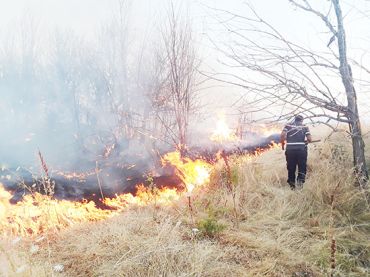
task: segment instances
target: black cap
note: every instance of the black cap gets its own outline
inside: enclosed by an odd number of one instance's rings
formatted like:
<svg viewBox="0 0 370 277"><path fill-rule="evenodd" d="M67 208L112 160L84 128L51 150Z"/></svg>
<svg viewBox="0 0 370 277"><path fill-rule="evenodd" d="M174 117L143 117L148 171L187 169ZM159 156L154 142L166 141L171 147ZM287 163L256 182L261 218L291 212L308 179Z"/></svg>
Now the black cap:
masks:
<svg viewBox="0 0 370 277"><path fill-rule="evenodd" d="M296 115L295 117L295 121L303 121L303 119L304 119L302 115Z"/></svg>

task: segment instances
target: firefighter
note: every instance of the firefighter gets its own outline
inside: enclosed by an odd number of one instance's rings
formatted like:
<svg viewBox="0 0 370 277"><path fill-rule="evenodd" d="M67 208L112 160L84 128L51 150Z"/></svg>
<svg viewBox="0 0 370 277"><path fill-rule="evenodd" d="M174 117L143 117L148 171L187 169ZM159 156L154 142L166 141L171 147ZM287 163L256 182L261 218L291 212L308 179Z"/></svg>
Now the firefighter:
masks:
<svg viewBox="0 0 370 277"><path fill-rule="evenodd" d="M286 141L286 149L285 153L286 157L288 174L288 179L287 181L293 191L297 186L302 186L305 181L306 174L307 160L307 144L313 141L308 127L303 124L303 117L300 115L296 115L293 122L285 126L281 134L280 140L282 145L282 149L284 150L285 144ZM296 180L296 171L298 165L298 174Z"/></svg>

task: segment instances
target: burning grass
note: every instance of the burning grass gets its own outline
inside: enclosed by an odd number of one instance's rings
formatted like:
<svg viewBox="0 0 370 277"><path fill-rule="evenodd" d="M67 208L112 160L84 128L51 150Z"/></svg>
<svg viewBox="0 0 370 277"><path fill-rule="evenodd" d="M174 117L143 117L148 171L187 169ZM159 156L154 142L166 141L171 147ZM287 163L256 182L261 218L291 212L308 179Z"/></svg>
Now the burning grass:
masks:
<svg viewBox="0 0 370 277"><path fill-rule="evenodd" d="M122 211L94 224L87 222L77 224L61 231L44 234L42 238L4 239L1 244L0 264L5 276L49 276L56 273L55 266L64 265L60 276L322 276L332 273L336 276L365 276L369 274L370 260L370 208L365 196L370 191L362 191L353 186L350 152L343 136L341 145L327 141L315 146L311 146L307 181L302 190L291 191L286 184L284 153L277 147L262 155L229 158L230 174L226 172L223 160L215 164L209 178L209 184L195 187L192 195L193 204L190 212L186 198L177 193L166 191L167 199L174 202L162 205L155 201L155 194L144 191L142 198L146 199L143 206L137 203L128 206ZM333 235L336 242L335 258L337 263L333 272L330 268L331 241ZM229 180L235 193L235 205L228 186ZM331 198L334 194L335 201L331 206ZM234 214L235 206L238 216Z"/></svg>
<svg viewBox="0 0 370 277"><path fill-rule="evenodd" d="M10 204L11 194L4 190L0 185L0 231L3 236L8 237L20 236L22 237L29 236L34 237L45 233L57 231L83 222L87 222L103 220L118 214L123 210L129 206L144 206L154 202L161 205L167 205L178 199L179 195L176 189L163 188L153 191L141 185L139 185L135 196L129 193L120 195L114 198L105 198L103 201L106 206L113 209L99 209L93 201L74 202L63 200L57 200L38 193L31 195L26 195L21 202L14 205Z"/></svg>
<svg viewBox="0 0 370 277"><path fill-rule="evenodd" d="M209 183L210 178L210 174L212 170L212 165L205 161L200 159L191 160L190 158L182 158L179 152L175 151L167 154L162 158L162 162L164 165L169 164L175 166L177 174L183 182L187 191L191 193L195 187L198 187Z"/></svg>
<svg viewBox="0 0 370 277"><path fill-rule="evenodd" d="M142 184L138 184L135 195L129 193L117 195L113 198L106 198L100 199L107 209L101 209L92 201L74 201L58 200L51 197L51 195L46 195L35 192L24 196L23 199L14 205L11 204L12 195L2 187L0 182L0 230L4 237L10 236L29 236L33 237L45 233L58 231L67 227L83 222L96 221L106 219L115 215L127 208L133 206L144 206L154 203L157 205L170 205L175 201L179 199L181 195L181 189L163 187L158 189L152 180L150 186L146 187ZM176 169L176 173L184 183L184 188L187 192L191 192L194 188L208 183L212 166L208 163L199 159L181 158L179 152L175 151L165 155L162 161L164 165L168 164ZM172 184L166 184L170 187Z"/></svg>
<svg viewBox="0 0 370 277"><path fill-rule="evenodd" d="M57 231L65 227L86 221L95 221L104 219L111 215L110 211L101 210L96 208L94 202L84 203L54 200L47 196L36 193L33 195L26 195L22 201L14 205L9 203L11 195L0 187L1 203L2 207L0 217L1 221L0 230L3 236L32 236L44 233L50 231Z"/></svg>

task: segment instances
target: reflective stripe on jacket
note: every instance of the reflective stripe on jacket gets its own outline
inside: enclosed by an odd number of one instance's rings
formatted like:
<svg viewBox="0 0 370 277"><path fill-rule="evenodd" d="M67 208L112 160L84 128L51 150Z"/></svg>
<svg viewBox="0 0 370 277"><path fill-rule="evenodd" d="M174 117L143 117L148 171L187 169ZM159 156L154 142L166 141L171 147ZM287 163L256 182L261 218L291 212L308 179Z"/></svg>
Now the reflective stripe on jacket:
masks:
<svg viewBox="0 0 370 277"><path fill-rule="evenodd" d="M309 128L305 125L301 125L289 124L284 127L283 131L286 132L287 136L287 140L286 147L287 145L287 150L292 150L297 149L297 150L306 148L306 144L305 142L306 136L310 135L310 133Z"/></svg>

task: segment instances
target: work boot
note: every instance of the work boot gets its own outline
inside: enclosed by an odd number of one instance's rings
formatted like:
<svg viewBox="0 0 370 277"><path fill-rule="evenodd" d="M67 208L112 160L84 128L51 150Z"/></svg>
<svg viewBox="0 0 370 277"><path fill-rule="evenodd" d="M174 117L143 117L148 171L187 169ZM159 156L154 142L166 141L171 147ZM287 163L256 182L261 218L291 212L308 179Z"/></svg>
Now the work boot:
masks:
<svg viewBox="0 0 370 277"><path fill-rule="evenodd" d="M297 188L302 189L303 189L303 186L304 182L300 180L298 180L297 183Z"/></svg>
<svg viewBox="0 0 370 277"><path fill-rule="evenodd" d="M295 182L288 182L291 189L294 190L295 190L296 186L295 187Z"/></svg>

